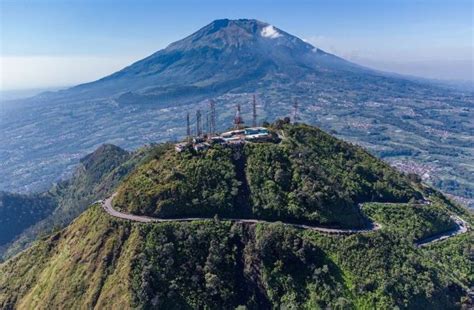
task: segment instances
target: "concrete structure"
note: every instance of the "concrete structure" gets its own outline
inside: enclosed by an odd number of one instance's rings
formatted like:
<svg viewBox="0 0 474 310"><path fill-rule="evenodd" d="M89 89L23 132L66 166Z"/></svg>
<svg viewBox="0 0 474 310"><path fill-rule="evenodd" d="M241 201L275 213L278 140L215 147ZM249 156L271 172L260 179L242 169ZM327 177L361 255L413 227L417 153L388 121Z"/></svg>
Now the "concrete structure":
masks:
<svg viewBox="0 0 474 310"><path fill-rule="evenodd" d="M264 140L272 137L271 136L271 135L267 128L261 127L254 127L252 128L246 128L244 133L245 137L246 140L251 141Z"/></svg>
<svg viewBox="0 0 474 310"><path fill-rule="evenodd" d="M244 144L248 142L270 141L272 137L271 132L267 128L261 127L251 127L249 128L241 129L225 132L219 135L194 137L190 143L179 143L175 145L175 149L177 152L181 152L192 147L196 151L203 151L209 149L213 145L217 144L227 146L236 146Z"/></svg>
<svg viewBox="0 0 474 310"><path fill-rule="evenodd" d="M175 151L179 153L189 148L190 144L186 142L181 142L183 143L179 143L175 144Z"/></svg>
<svg viewBox="0 0 474 310"><path fill-rule="evenodd" d="M195 144L193 145L193 149L196 151L203 151L208 149L212 146L210 144L206 142L202 142L202 143Z"/></svg>

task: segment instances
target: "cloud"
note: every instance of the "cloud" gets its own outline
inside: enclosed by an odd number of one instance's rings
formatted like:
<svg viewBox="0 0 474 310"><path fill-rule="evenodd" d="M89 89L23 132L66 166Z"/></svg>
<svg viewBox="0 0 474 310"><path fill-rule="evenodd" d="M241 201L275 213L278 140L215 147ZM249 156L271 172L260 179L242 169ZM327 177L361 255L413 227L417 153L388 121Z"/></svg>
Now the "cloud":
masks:
<svg viewBox="0 0 474 310"><path fill-rule="evenodd" d="M270 38L274 39L280 37L281 35L275 28L275 27L271 25L267 25L269 26L264 27L261 32L261 35L264 37Z"/></svg>
<svg viewBox="0 0 474 310"><path fill-rule="evenodd" d="M341 54L341 52L336 46L339 42L322 35L317 35L319 36L312 36L308 38L305 38L304 41L314 46L316 48L312 50L316 52L319 48L327 52L339 55Z"/></svg>

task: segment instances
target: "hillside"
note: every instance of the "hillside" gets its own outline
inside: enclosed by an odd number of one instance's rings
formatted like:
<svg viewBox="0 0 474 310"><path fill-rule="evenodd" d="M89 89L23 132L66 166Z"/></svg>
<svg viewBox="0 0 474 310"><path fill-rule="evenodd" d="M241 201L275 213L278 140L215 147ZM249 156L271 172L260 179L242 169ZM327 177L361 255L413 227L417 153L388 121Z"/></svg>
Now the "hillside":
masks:
<svg viewBox="0 0 474 310"><path fill-rule="evenodd" d="M117 219L104 211L98 203L90 207L67 227L37 241L32 247L0 264L0 309L28 308L43 309L60 308L129 309L168 308L178 309L287 308L310 309L320 308L365 309L369 308L386 309L395 307L411 309L456 309L469 304L465 291L472 285L473 265L472 231L421 248L416 246L416 241L450 231L457 226L450 217L456 214L472 225L474 221L471 213L451 202L438 192L420 183L417 177L400 174L359 147L339 140L315 127L278 121L268 128L282 137L280 142L248 143L241 147L231 148L216 145L204 152L187 151L178 153L168 144L152 147L133 157L112 146L105 146L128 159L124 164L100 156L102 149L82 161L84 167L109 167L100 173L95 170L89 174L96 177L88 185L102 188L105 180L122 175L114 207L136 214L178 218L192 215L208 218L189 222L140 223ZM319 225L355 228L367 224L368 220L380 222L382 229L347 235L329 235L310 229L295 228L287 223L301 222ZM269 219L280 223L244 223L224 220L227 216ZM89 178L84 177L74 192L95 194L82 186ZM118 173L134 157L133 165L129 164L131 173ZM107 191L110 195L114 183L105 183ZM364 203L359 210L356 203Z"/></svg>
<svg viewBox="0 0 474 310"><path fill-rule="evenodd" d="M229 127L237 103L242 104L244 119L250 120L250 103L252 94L257 94L259 123L290 115L294 98L299 100L301 121L318 126L343 138L368 148L371 153L384 158L405 171L418 173L427 181L448 192L469 199L474 199L472 161L474 128L472 123L474 96L472 92L455 91L424 82L363 68L322 50L283 30L264 22L249 19L225 20L215 21L143 59L102 79L57 92L43 94L30 99L5 104L0 111L0 126L2 149L0 153L0 189L17 192L42 191L64 173L71 173L80 158L106 142L128 149L133 149L147 143L184 137L186 113L194 114L197 109L206 110L209 98L215 100L219 118L219 131Z"/></svg>
<svg viewBox="0 0 474 310"><path fill-rule="evenodd" d="M0 229L2 241L0 245L0 257L7 257L13 255L31 244L39 235L43 235L66 226L84 211L86 207L96 200L106 197L114 188L144 155L144 151L138 151L133 155L120 148L112 145L103 145L93 152L81 159L74 174L70 179L60 182L44 193L31 195L3 193L0 197L0 220L2 224Z"/></svg>
<svg viewBox="0 0 474 310"><path fill-rule="evenodd" d="M115 207L131 213L166 218L189 216L204 216L241 217L323 224L329 226L352 227L359 228L367 225L367 221L356 204L373 201L384 202L405 202L421 200L423 196L408 179L360 148L337 139L312 126L286 124L280 121L273 125L272 130L282 136L281 143L248 143L237 150L216 145L206 152L189 151L177 154L173 149L140 167L120 186L114 203Z"/></svg>
<svg viewBox="0 0 474 310"><path fill-rule="evenodd" d="M42 309L80 307L100 309L122 309L158 307L180 309L199 308L222 309L244 305L248 308L291 307L312 309L317 308L390 308L396 305L402 308L457 309L465 294L463 290L472 280L472 261L461 253L473 250L468 238L457 238L459 251L451 253L451 260L433 261L433 252L442 255L446 249L442 243L438 248L418 250L400 233L383 231L346 237L332 237L309 231L295 230L279 224L250 226L213 220L189 223L147 224L135 224L111 218L97 206L89 209L66 229L40 241L36 245L0 266L0 305L1 309L26 308ZM456 266L450 263L454 257L457 261Z"/></svg>

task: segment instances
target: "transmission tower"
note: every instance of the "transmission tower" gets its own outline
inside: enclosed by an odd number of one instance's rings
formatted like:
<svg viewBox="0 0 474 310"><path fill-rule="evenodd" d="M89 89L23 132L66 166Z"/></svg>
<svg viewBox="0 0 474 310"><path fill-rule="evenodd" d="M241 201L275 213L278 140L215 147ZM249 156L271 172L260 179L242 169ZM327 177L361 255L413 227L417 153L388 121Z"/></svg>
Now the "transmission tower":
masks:
<svg viewBox="0 0 474 310"><path fill-rule="evenodd" d="M295 98L293 106L294 109L293 122L296 123L298 118L298 102L296 98Z"/></svg>
<svg viewBox="0 0 474 310"><path fill-rule="evenodd" d="M206 114L206 119L205 134L207 135L209 134L210 136L210 116L208 111Z"/></svg>
<svg viewBox="0 0 474 310"><path fill-rule="evenodd" d="M240 129L242 124L244 123L244 122L241 116L241 108L240 104L237 104L237 109L236 114L234 120L235 127L236 129Z"/></svg>
<svg viewBox="0 0 474 310"><path fill-rule="evenodd" d="M191 137L190 119L190 115L189 112L187 112L186 119L187 126L186 131L188 141Z"/></svg>
<svg viewBox="0 0 474 310"><path fill-rule="evenodd" d="M252 126L255 127L257 126L257 112L256 101L256 97L254 93L253 97L253 101L252 105L253 109L253 113Z"/></svg>
<svg viewBox="0 0 474 310"><path fill-rule="evenodd" d="M201 111L198 109L196 112L196 134L198 137L201 136L202 132L201 121Z"/></svg>
<svg viewBox="0 0 474 310"><path fill-rule="evenodd" d="M210 122L209 133L212 135L216 133L216 123L217 117L215 105L215 102L211 99L210 101L209 99L210 115Z"/></svg>

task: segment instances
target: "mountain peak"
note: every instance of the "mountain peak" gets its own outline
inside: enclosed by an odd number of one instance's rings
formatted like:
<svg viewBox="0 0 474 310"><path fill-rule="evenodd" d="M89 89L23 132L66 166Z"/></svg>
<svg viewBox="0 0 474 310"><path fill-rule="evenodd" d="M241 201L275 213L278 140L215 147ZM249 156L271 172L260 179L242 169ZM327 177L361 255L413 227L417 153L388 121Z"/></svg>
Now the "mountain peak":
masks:
<svg viewBox="0 0 474 310"><path fill-rule="evenodd" d="M219 19L213 21L209 24L200 29L203 30L209 27L216 31L224 30L225 31L232 31L233 28L240 28L246 30L250 33L254 33L260 28L262 28L268 25L268 23L263 22L253 19Z"/></svg>
<svg viewBox="0 0 474 310"><path fill-rule="evenodd" d="M169 50L182 49L186 50L204 47L218 48L237 47L241 47L247 45L253 45L263 40L275 39L279 39L279 44L285 44L285 42L299 42L297 44L308 45L301 40L283 31L268 23L252 19L238 19L234 20L226 19L218 19L200 29L186 38L170 45L167 49Z"/></svg>

